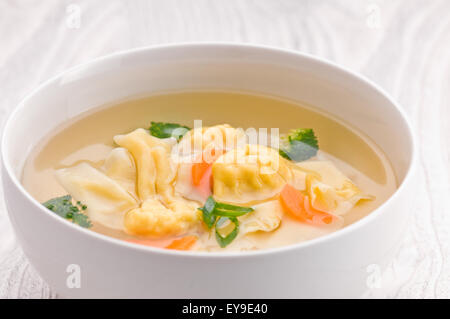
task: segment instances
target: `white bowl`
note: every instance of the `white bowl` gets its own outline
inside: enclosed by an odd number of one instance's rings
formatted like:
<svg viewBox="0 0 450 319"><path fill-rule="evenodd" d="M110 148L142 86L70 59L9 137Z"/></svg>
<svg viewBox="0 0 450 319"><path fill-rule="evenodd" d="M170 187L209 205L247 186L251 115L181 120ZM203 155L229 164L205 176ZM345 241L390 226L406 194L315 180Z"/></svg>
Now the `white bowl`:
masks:
<svg viewBox="0 0 450 319"><path fill-rule="evenodd" d="M328 62L296 52L258 46L217 44L183 44L145 48L111 55L72 69L44 83L22 101L7 122L2 140L3 180L6 204L13 227L27 257L43 278L63 297L228 298L357 297L366 291L372 264L382 267L389 261L398 244L407 220L408 208L414 185L413 175L416 155L412 131L403 113L396 103L378 87L369 81ZM46 209L26 192L20 182L24 161L34 145L63 122L91 108L116 101L163 91L212 88L259 92L305 102L342 118L372 138L387 154L398 178L399 188L383 205L361 220L328 236L281 248L243 253L196 253L162 250L132 244L95 233L68 222ZM77 288L67 284L80 269L81 288Z"/></svg>

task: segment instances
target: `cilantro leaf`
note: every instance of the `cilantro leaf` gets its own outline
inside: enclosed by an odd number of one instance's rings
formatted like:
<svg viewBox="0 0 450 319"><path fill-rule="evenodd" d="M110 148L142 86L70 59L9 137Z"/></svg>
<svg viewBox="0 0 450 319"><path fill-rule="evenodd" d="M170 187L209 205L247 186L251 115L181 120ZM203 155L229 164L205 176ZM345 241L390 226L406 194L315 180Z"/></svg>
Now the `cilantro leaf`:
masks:
<svg viewBox="0 0 450 319"><path fill-rule="evenodd" d="M51 199L46 202L43 203L44 206L54 212L58 215L64 218L69 218L73 212L78 210L78 208L73 206L71 201L71 197L70 195L66 195L64 196Z"/></svg>
<svg viewBox="0 0 450 319"><path fill-rule="evenodd" d="M86 228L90 228L92 225L92 224L87 215L83 213L79 212L76 212L72 214L72 221L82 227Z"/></svg>
<svg viewBox="0 0 450 319"><path fill-rule="evenodd" d="M155 122L151 122L151 125L149 129L151 135L156 137L159 138L167 138L174 137L179 141L190 129L189 127L174 123Z"/></svg>
<svg viewBox="0 0 450 319"><path fill-rule="evenodd" d="M47 208L63 218L70 219L75 223L83 227L88 228L92 226L92 224L89 219L88 216L81 212L82 211L86 210L87 207L79 202L77 202L74 206L72 202L72 198L69 194L64 196L58 197L49 200L41 204Z"/></svg>
<svg viewBox="0 0 450 319"><path fill-rule="evenodd" d="M291 131L288 135L281 139L280 147L279 151L280 155L286 158L297 162L304 161L316 155L318 150L318 141L314 133L313 129L297 129Z"/></svg>

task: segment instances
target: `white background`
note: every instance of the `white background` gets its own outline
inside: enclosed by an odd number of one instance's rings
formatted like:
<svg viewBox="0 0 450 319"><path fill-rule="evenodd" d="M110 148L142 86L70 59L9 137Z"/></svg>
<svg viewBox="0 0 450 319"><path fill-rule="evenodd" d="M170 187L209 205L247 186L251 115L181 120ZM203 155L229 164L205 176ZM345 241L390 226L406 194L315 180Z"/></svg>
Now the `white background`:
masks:
<svg viewBox="0 0 450 319"><path fill-rule="evenodd" d="M220 41L247 42L270 45L310 53L336 62L373 80L395 97L410 116L419 139L420 153L420 180L418 196L410 199L414 202L411 222L402 246L392 264L384 274L381 288L371 289L366 296L397 298L450 298L450 105L450 0L316 0L312 1L288 0L180 0L176 1L116 0L44 0L0 0L0 123L2 127L8 115L23 97L41 82L68 68L106 54L136 47L165 43L193 41ZM57 294L44 283L28 263L16 241L1 199L0 204L0 298L54 298Z"/></svg>

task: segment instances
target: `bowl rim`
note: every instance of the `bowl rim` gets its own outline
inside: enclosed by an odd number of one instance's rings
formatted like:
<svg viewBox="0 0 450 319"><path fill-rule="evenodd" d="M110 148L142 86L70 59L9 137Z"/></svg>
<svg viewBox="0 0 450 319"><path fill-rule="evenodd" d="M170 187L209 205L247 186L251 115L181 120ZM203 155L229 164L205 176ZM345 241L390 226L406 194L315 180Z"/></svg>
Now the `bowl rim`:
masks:
<svg viewBox="0 0 450 319"><path fill-rule="evenodd" d="M62 227L69 227L68 229L84 234L92 239L104 242L111 245L144 253L173 257L177 256L189 258L237 258L241 259L260 256L275 255L305 249L324 244L345 236L373 221L382 214L387 212L385 208L397 198L411 181L417 165L417 142L409 119L405 112L389 93L371 80L332 61L303 52L285 48L251 43L225 42L182 42L145 46L116 52L95 58L67 69L48 79L29 92L19 103L10 114L4 126L1 141L1 149L2 163L4 170L18 191L34 205L37 210L55 220ZM395 191L388 199L366 216L347 226L329 234L305 241L284 246L253 251L237 252L178 251L153 247L132 243L92 231L74 224L52 213L27 192L20 181L13 172L5 146L11 130L11 123L16 116L25 106L27 101L33 98L35 94L67 74L83 69L87 69L99 63L120 58L129 55L148 51L182 49L187 47L201 49L239 49L263 51L267 54L280 57L284 55L305 60L309 63L315 63L323 66L334 72L340 73L364 84L378 94L384 97L399 114L406 127L411 148L411 155L409 164L404 178Z"/></svg>

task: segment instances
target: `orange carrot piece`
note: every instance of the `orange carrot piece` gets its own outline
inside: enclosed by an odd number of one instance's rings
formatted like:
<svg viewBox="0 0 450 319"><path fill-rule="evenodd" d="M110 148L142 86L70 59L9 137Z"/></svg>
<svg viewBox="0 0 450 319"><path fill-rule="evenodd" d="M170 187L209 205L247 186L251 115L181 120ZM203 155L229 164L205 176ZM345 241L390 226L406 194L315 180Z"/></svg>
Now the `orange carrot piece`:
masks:
<svg viewBox="0 0 450 319"><path fill-rule="evenodd" d="M199 184L195 187L197 190L198 194L199 194L205 199L212 194L213 184L212 170L212 166L210 166L204 174Z"/></svg>
<svg viewBox="0 0 450 319"><path fill-rule="evenodd" d="M170 249L179 250L188 250L194 245L197 240L197 237L195 236L186 236L181 238L173 240L172 243L171 243L164 248Z"/></svg>
<svg viewBox="0 0 450 319"><path fill-rule="evenodd" d="M193 163L192 168L192 182L194 186L199 186L206 172L212 167L212 163L201 162L199 163Z"/></svg>
<svg viewBox="0 0 450 319"><path fill-rule="evenodd" d="M304 200L305 196L299 191L292 186L287 183L281 192L279 199L282 206L285 211L291 215L292 217L301 221L306 221L309 217L307 213L304 208Z"/></svg>
<svg viewBox="0 0 450 319"><path fill-rule="evenodd" d="M200 162L192 164L192 182L194 186L199 186L207 173L208 173L212 166L212 165L217 158L224 153L223 150L211 149L210 151L206 150L201 154L201 158Z"/></svg>
<svg viewBox="0 0 450 319"><path fill-rule="evenodd" d="M191 169L192 183L197 190L200 195L205 199L212 194L213 183L212 174L212 166L214 162L218 157L225 152L222 150L210 149L212 150L205 150L201 157L201 161L197 163L193 163Z"/></svg>

